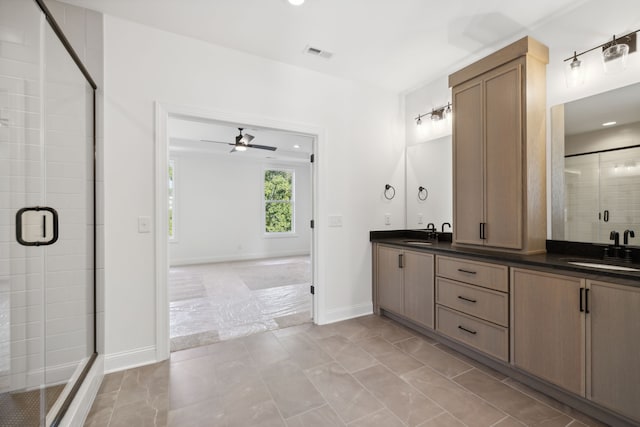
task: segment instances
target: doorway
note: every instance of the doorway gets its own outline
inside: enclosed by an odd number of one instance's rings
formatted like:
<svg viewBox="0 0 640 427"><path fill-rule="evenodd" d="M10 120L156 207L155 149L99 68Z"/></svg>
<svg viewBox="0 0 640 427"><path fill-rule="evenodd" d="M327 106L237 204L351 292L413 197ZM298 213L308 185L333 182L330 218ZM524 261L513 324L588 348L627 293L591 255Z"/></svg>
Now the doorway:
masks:
<svg viewBox="0 0 640 427"><path fill-rule="evenodd" d="M168 174L164 181L166 195L166 289L168 312L167 327L170 352L313 321L314 305L310 287L313 282L313 231L310 226L313 216L314 172L311 160L317 138L313 135L284 129L254 125L250 126L194 115L168 113L166 117L167 168ZM243 138L249 141L247 150L236 150L236 142Z"/></svg>

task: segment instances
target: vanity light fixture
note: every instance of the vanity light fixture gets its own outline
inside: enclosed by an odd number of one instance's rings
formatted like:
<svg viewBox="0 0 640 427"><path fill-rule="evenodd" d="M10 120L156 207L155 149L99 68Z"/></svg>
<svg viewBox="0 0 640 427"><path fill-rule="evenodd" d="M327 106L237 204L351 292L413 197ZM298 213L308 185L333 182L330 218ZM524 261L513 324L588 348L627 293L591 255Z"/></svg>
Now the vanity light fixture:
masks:
<svg viewBox="0 0 640 427"><path fill-rule="evenodd" d="M300 145L296 144L294 145L293 146L294 149L299 149L300 147Z"/></svg>
<svg viewBox="0 0 640 427"><path fill-rule="evenodd" d="M574 87L579 86L583 84L585 79L585 68L582 64L582 61L578 60L576 52L574 50L574 56L570 63L567 64L566 74L567 86L570 87Z"/></svg>
<svg viewBox="0 0 640 427"><path fill-rule="evenodd" d="M288 0L288 1L291 5L298 6L303 4L305 0Z"/></svg>
<svg viewBox="0 0 640 427"><path fill-rule="evenodd" d="M418 115L415 119L417 125L422 125L422 117L430 116L431 120L436 121L442 120L448 116L452 111L452 105L450 101L446 105L435 108L430 112Z"/></svg>
<svg viewBox="0 0 640 427"><path fill-rule="evenodd" d="M605 74L611 74L623 70L626 66L627 58L628 54L636 51L636 46L637 34L640 30L638 29L618 38L614 34L613 39L604 43L579 53L575 51L572 56L564 60L567 64L565 72L568 87L574 87L583 84L585 80L585 63L577 58L596 49L602 49L602 58Z"/></svg>
<svg viewBox="0 0 640 427"><path fill-rule="evenodd" d="M608 126L612 126L616 124L618 122L614 121L608 121L610 122L606 122L601 125L606 127Z"/></svg>

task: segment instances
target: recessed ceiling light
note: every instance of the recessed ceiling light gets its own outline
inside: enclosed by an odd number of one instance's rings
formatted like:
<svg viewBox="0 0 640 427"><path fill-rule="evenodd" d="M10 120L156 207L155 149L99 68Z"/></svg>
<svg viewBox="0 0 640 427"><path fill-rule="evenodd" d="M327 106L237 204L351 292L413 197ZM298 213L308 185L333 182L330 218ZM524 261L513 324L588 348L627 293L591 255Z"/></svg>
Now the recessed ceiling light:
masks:
<svg viewBox="0 0 640 427"><path fill-rule="evenodd" d="M290 4L297 6L301 5L303 4L305 0L288 0Z"/></svg>
<svg viewBox="0 0 640 427"><path fill-rule="evenodd" d="M611 122L606 122L601 125L603 126L611 126L616 124L618 122L614 121L609 121Z"/></svg>
<svg viewBox="0 0 640 427"><path fill-rule="evenodd" d="M293 148L298 149L300 148L300 145L296 144L293 146Z"/></svg>

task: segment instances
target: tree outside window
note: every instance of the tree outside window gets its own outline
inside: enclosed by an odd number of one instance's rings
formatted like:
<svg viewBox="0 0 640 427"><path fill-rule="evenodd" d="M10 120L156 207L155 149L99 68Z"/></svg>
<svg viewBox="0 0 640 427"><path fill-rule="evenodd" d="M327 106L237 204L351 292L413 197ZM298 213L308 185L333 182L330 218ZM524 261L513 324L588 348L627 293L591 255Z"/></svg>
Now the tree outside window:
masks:
<svg viewBox="0 0 640 427"><path fill-rule="evenodd" d="M264 177L264 196L265 218L265 233L294 233L294 170L273 169L265 170Z"/></svg>

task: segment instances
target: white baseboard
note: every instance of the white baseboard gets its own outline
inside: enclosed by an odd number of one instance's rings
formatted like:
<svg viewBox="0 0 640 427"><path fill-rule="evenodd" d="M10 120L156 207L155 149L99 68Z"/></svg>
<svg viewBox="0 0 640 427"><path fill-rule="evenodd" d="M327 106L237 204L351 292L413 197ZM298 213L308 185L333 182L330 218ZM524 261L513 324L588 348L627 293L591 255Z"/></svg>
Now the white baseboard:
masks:
<svg viewBox="0 0 640 427"><path fill-rule="evenodd" d="M264 253L235 254L229 255L224 255L208 257L187 258L183 259L169 259L169 267L222 262L241 261L262 259L295 256L309 256L309 251L302 251L296 250L294 251L284 251Z"/></svg>
<svg viewBox="0 0 640 427"><path fill-rule="evenodd" d="M322 319L322 324L328 324L338 322L340 321L372 314L373 312L373 305L370 301L362 304L338 308L336 309L326 310Z"/></svg>
<svg viewBox="0 0 640 427"><path fill-rule="evenodd" d="M105 356L104 365L104 372L105 374L155 363L156 361L156 346L149 346L118 353L108 354Z"/></svg>
<svg viewBox="0 0 640 427"><path fill-rule="evenodd" d="M81 386L68 409L60 424L61 427L79 427L83 426L102 382L104 375L104 356L99 355L85 378ZM47 425L51 425L48 421Z"/></svg>

